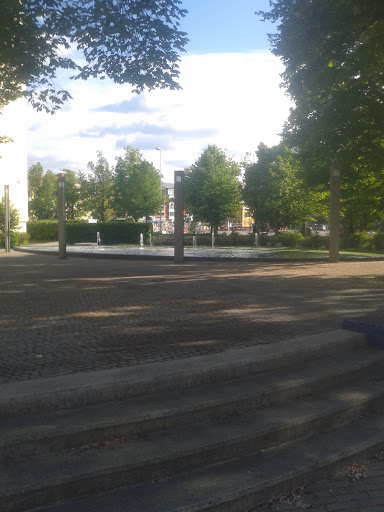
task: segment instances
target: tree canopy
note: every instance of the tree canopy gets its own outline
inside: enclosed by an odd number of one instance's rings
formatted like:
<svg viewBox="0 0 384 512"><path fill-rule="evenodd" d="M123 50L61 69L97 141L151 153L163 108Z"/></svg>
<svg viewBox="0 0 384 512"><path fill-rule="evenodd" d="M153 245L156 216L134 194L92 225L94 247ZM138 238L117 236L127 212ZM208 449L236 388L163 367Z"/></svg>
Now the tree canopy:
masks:
<svg viewBox="0 0 384 512"><path fill-rule="evenodd" d="M185 189L185 203L192 213L195 220L208 222L216 233L218 228L227 218L229 218L237 216L241 207L240 198L240 187L238 179L240 172L239 166L236 163L226 156L224 152L214 145L210 145L190 168L186 170L184 185Z"/></svg>
<svg viewBox="0 0 384 512"><path fill-rule="evenodd" d="M177 84L179 55L188 41L185 33L179 30L180 21L187 11L180 8L181 0L2 0L0 20L0 108L25 94L36 109L54 112L70 97L70 93L57 84L57 72L61 69L72 70L74 79L86 79L90 77L109 78L118 83L130 83L136 92L160 87L175 89L181 87ZM70 50L75 50L78 58L73 57Z"/></svg>
<svg viewBox="0 0 384 512"><path fill-rule="evenodd" d="M28 203L30 219L49 220L57 219L58 212L57 209L57 177L53 172L49 170L45 172L40 162L31 166L28 170L28 189L29 203Z"/></svg>
<svg viewBox="0 0 384 512"><path fill-rule="evenodd" d="M384 164L384 3L380 0L272 0L270 12L259 12L266 19L279 22L278 32L270 36L274 54L280 57L284 63L283 84L295 102L285 129L286 140L291 147L298 148L308 171L328 169L331 160L336 160L345 171L362 163L362 169L382 169ZM323 177L322 173L311 173Z"/></svg>
<svg viewBox="0 0 384 512"><path fill-rule="evenodd" d="M105 222L109 220L113 211L113 171L110 167L108 162L101 151L97 151L97 163L89 162L87 167L90 174L88 175L87 179L83 181L83 194L87 199L85 202L85 209L91 212L93 217L94 217L101 222Z"/></svg>
<svg viewBox="0 0 384 512"><path fill-rule="evenodd" d="M250 210L255 221L258 234L263 227L272 226L276 231L283 226L300 227L303 222L323 215L327 213L326 193L318 187L309 188L305 186L302 176L302 170L296 154L282 144L277 146L269 147L264 144L260 144L257 153L257 162L253 164L248 164L245 169L243 196L245 203Z"/></svg>
<svg viewBox="0 0 384 512"><path fill-rule="evenodd" d="M124 158L118 157L114 172L114 202L115 212L117 216L132 216L136 221L140 218L145 217L148 221L148 217L159 211L160 205L160 176L158 172L151 163L144 160L139 150L128 146L125 150Z"/></svg>

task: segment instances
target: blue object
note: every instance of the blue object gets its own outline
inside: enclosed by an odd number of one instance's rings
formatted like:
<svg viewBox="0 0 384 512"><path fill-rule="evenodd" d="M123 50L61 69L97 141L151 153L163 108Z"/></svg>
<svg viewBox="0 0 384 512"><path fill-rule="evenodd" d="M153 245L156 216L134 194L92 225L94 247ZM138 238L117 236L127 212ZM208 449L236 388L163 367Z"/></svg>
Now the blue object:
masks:
<svg viewBox="0 0 384 512"><path fill-rule="evenodd" d="M366 335L367 343L374 346L378 346L384 349L384 325L380 325L372 324L350 320L344 320L342 324L342 328L350 331L365 333Z"/></svg>

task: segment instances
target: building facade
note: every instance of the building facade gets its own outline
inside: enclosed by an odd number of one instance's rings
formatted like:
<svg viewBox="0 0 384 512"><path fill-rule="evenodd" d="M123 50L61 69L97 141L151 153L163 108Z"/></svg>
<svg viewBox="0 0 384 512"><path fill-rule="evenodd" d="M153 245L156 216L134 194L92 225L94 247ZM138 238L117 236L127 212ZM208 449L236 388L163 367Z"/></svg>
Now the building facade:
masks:
<svg viewBox="0 0 384 512"><path fill-rule="evenodd" d="M5 107L1 113L0 118L0 136L6 136L12 138L11 142L0 144L0 200L4 195L4 186L9 185L9 192L10 202L18 211L20 215L20 230L25 232L28 219L28 177L27 154L27 139L25 123L26 107L24 100L19 100Z"/></svg>

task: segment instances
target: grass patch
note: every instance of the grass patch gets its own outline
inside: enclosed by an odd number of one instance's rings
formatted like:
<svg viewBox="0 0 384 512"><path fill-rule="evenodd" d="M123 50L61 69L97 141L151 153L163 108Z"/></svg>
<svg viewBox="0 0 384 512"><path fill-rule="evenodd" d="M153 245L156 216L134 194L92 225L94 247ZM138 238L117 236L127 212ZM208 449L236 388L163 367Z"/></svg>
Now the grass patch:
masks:
<svg viewBox="0 0 384 512"><path fill-rule="evenodd" d="M309 248L291 249L282 247L280 248L274 248L269 252L273 252L274 256L279 258L283 258L324 259L328 258L329 252L327 249L315 250ZM340 260L347 260L350 258L380 258L384 259L384 252L376 252L349 250L340 250Z"/></svg>

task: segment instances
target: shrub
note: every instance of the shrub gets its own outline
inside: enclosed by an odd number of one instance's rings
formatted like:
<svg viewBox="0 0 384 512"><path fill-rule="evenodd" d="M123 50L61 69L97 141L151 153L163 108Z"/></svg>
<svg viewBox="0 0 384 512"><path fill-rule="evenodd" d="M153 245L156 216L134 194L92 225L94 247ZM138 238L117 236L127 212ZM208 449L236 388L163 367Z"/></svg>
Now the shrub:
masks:
<svg viewBox="0 0 384 512"><path fill-rule="evenodd" d="M372 236L367 234L364 230L361 232L353 233L348 235L342 236L340 242L341 247L345 249L367 249L371 247L372 243Z"/></svg>
<svg viewBox="0 0 384 512"><path fill-rule="evenodd" d="M370 244L370 248L374 250L383 250L384 248L384 233L376 233L375 235L371 236Z"/></svg>
<svg viewBox="0 0 384 512"><path fill-rule="evenodd" d="M58 220L42 220L40 221L31 221L27 222L27 232L31 240L35 241L44 242L49 242L58 241Z"/></svg>
<svg viewBox="0 0 384 512"><path fill-rule="evenodd" d="M294 232L290 233L283 233L278 236L278 240L283 246L292 248L296 248L304 239L303 235L299 232Z"/></svg>
<svg viewBox="0 0 384 512"><path fill-rule="evenodd" d="M101 243L109 245L116 244L138 244L140 240L140 233L142 233L145 241L148 241L149 235L152 231L152 224L148 223L135 223L123 221L96 223L89 223L78 221L71 221L66 223L66 235L68 244L83 243L96 243L97 239L97 233L100 232Z"/></svg>
<svg viewBox="0 0 384 512"><path fill-rule="evenodd" d="M311 244L312 248L316 249L327 248L329 247L329 237L327 236L320 236L319 234L315 234L310 236Z"/></svg>
<svg viewBox="0 0 384 512"><path fill-rule="evenodd" d="M10 236L10 243L11 247L16 246L27 245L29 242L29 236L28 234L23 232L13 231L11 229ZM0 247L4 247L5 245L5 238L4 233L0 233Z"/></svg>
<svg viewBox="0 0 384 512"><path fill-rule="evenodd" d="M258 236L258 245L262 247L267 247L271 244L270 239L271 238L268 234L264 233Z"/></svg>
<svg viewBox="0 0 384 512"><path fill-rule="evenodd" d="M30 237L28 233L20 232L11 232L11 246L18 246L27 245L30 241Z"/></svg>

